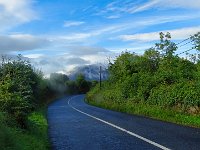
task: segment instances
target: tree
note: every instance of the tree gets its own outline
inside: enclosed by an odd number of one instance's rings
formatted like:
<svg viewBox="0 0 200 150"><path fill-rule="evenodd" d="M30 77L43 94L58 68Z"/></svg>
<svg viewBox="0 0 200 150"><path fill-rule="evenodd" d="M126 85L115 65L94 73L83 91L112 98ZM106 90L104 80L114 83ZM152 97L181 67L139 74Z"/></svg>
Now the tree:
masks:
<svg viewBox="0 0 200 150"><path fill-rule="evenodd" d="M21 59L21 56L19 56L18 60L10 61L12 60L5 60L4 58L0 69L0 110L7 113L15 118L19 124L23 127L25 127L25 124L26 118L29 112L35 108L36 104L34 91L38 84L38 76L34 71L34 70L29 62Z"/></svg>
<svg viewBox="0 0 200 150"><path fill-rule="evenodd" d="M151 72L154 72L158 69L160 60L161 58L159 51L158 51L153 48L149 48L151 49L147 49L144 54L144 57L148 59L149 61L150 66L151 64Z"/></svg>
<svg viewBox="0 0 200 150"><path fill-rule="evenodd" d="M67 75L59 73L51 73L50 76L50 80L61 84L66 83L69 79Z"/></svg>
<svg viewBox="0 0 200 150"><path fill-rule="evenodd" d="M192 47L200 51L200 32L197 33L190 37L190 39L193 41L194 47Z"/></svg>
<svg viewBox="0 0 200 150"><path fill-rule="evenodd" d="M137 61L137 57L140 57L134 54L134 53L132 54L128 52L121 52L123 53L119 56L118 56L116 60L114 60L114 63L110 65L108 69L110 74L110 78L111 82L120 82L125 78L128 76L132 76L133 73L138 73L138 68L135 66L134 65L135 63L133 62Z"/></svg>
<svg viewBox="0 0 200 150"><path fill-rule="evenodd" d="M64 74L58 73L54 73L50 74L50 88L56 92L60 94L62 94L66 92L67 88L67 87L66 85L69 80L68 76Z"/></svg>
<svg viewBox="0 0 200 150"><path fill-rule="evenodd" d="M78 93L82 94L88 92L90 88L91 84L90 86L90 82L88 82L85 80L85 76L83 74L79 74L76 78L76 84L78 89Z"/></svg>
<svg viewBox="0 0 200 150"><path fill-rule="evenodd" d="M161 52L163 58L164 57L169 57L173 56L174 52L176 51L178 47L177 46L174 42L171 42L171 36L169 32L168 31L165 35L163 32L160 32L160 43L156 43L155 46L156 46L156 50Z"/></svg>
<svg viewBox="0 0 200 150"><path fill-rule="evenodd" d="M71 95L72 94L78 94L78 89L75 81L73 81L69 80L69 82L68 80L66 84L67 86L67 93Z"/></svg>

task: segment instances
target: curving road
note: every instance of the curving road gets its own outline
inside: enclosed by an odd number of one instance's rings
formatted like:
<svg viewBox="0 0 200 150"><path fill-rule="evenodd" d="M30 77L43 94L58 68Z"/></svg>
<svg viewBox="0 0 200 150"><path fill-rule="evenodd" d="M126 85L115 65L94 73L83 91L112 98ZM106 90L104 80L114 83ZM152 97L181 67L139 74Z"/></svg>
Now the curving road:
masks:
<svg viewBox="0 0 200 150"><path fill-rule="evenodd" d="M67 97L60 99L49 105L48 110L49 136L52 143L52 148L56 150L154 150L159 149L194 150L200 150L200 129L193 128L181 126L174 124L155 120L143 117L131 115L126 114L103 109L88 105L84 101L84 95L78 95L71 97Z"/></svg>

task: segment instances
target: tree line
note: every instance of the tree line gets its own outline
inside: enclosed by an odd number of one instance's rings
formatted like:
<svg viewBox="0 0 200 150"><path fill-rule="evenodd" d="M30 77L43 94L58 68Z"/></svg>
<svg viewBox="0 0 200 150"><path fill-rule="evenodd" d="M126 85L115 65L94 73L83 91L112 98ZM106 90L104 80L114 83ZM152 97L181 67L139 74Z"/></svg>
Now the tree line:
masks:
<svg viewBox="0 0 200 150"><path fill-rule="evenodd" d="M90 88L95 86L98 82L96 81L88 81L86 80L84 75L83 74L79 74L77 75L75 80L70 80L68 76L65 74L56 73L52 73L51 75L50 73L50 78L49 80L50 86L56 93L63 94L73 95L76 94L83 94L87 93L90 89Z"/></svg>

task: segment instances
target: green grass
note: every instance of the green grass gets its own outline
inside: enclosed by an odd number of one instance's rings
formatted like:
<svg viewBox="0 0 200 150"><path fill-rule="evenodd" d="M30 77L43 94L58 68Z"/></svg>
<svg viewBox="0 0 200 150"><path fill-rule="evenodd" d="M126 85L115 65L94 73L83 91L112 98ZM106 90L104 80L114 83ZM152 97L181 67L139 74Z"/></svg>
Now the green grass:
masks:
<svg viewBox="0 0 200 150"><path fill-rule="evenodd" d="M15 126L11 126L9 127L5 122L6 118L5 116L1 114L0 117L0 149L3 150L45 150L50 148L50 145L48 141L48 136L47 131L48 127L47 122L45 115L46 110L47 109L43 108L30 114L28 118L28 128L27 130L23 130L18 128Z"/></svg>
<svg viewBox="0 0 200 150"><path fill-rule="evenodd" d="M126 113L131 114L139 115L148 117L160 120L188 126L197 127L199 128L200 126L200 116L198 115L192 115L184 113L172 108L166 108L158 106L152 105L147 104L143 102L136 102L129 100L120 103L114 102L116 101L104 100L102 95L101 97L99 92L98 95L99 96L94 96L94 95L88 99L86 99L86 102L92 105L112 110Z"/></svg>

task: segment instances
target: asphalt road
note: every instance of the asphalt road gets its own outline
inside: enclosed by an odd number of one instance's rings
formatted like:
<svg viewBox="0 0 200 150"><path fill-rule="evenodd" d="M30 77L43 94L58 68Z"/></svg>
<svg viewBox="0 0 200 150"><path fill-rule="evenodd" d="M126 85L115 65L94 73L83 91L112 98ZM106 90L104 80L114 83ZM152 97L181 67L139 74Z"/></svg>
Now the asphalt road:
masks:
<svg viewBox="0 0 200 150"><path fill-rule="evenodd" d="M88 105L84 101L84 95L78 95L71 97L67 97L60 99L49 105L48 110L49 136L52 143L52 148L56 150L125 150L148 150L165 149L188 150L200 150L200 129L188 127L181 126L174 124L151 119L144 117L126 114L103 109Z"/></svg>

